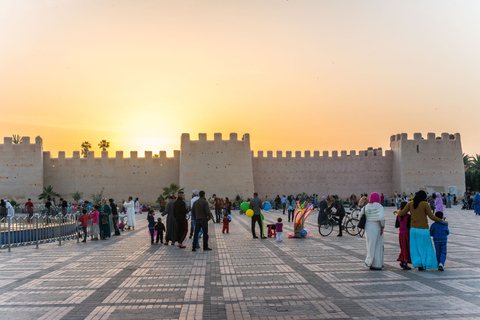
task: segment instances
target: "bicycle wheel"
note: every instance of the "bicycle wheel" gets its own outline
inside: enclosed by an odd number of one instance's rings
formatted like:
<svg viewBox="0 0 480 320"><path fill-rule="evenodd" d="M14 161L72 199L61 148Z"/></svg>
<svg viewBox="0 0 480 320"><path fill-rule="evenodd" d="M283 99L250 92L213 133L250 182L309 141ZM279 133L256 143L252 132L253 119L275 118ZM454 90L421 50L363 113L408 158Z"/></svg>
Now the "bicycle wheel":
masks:
<svg viewBox="0 0 480 320"><path fill-rule="evenodd" d="M359 220L355 218L350 218L345 224L345 228L347 232L348 233L353 236L357 236L358 235L360 230L357 226L359 222Z"/></svg>
<svg viewBox="0 0 480 320"><path fill-rule="evenodd" d="M326 221L320 225L319 226L319 233L323 236L328 236L333 230L333 225L331 221Z"/></svg>
<svg viewBox="0 0 480 320"><path fill-rule="evenodd" d="M361 209L354 209L353 211L352 209L351 216L351 217L357 219L359 218L360 210Z"/></svg>

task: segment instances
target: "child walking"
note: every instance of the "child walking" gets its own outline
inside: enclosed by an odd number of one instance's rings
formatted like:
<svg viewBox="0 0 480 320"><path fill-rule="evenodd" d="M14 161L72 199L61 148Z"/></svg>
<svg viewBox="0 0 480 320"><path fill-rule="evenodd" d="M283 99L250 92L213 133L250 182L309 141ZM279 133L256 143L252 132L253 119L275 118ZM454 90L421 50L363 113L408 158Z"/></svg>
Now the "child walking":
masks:
<svg viewBox="0 0 480 320"><path fill-rule="evenodd" d="M229 233L229 225L230 219L228 218L228 214L226 211L224 214L223 220L222 218L223 224L222 233L225 233L226 230L226 233Z"/></svg>
<svg viewBox="0 0 480 320"><path fill-rule="evenodd" d="M150 209L147 216L149 233L151 238L151 242L152 246L154 244L155 228L155 216L154 218L155 213L153 209Z"/></svg>
<svg viewBox="0 0 480 320"><path fill-rule="evenodd" d="M87 235L88 231L87 232L88 225L89 215L87 215L87 210L85 209L83 209L82 214L79 218L79 220L81 224L81 228L83 229L84 233L84 240L81 242L86 242Z"/></svg>
<svg viewBox="0 0 480 320"><path fill-rule="evenodd" d="M156 243L158 244L160 239L160 241L163 245L163 234L166 229L164 224L162 223L162 219L160 218L158 218L157 223L155 226L155 229L157 233L156 239Z"/></svg>
<svg viewBox="0 0 480 320"><path fill-rule="evenodd" d="M400 261L400 266L405 270L411 270L411 267L408 266L409 263L411 263L410 250L410 236L409 238L410 230L410 226L411 216L412 215L408 214L404 216L397 216L395 227L399 229L399 244L401 252L398 257L397 261ZM402 201L399 207L401 211L407 204L407 201Z"/></svg>
<svg viewBox="0 0 480 320"><path fill-rule="evenodd" d="M430 234L433 238L436 254L438 265L438 271L444 271L444 266L446 258L447 252L447 241L449 233L449 229L445 222L436 222L431 225L430 230ZM435 212L435 216L443 220L443 212L438 211Z"/></svg>
<svg viewBox="0 0 480 320"><path fill-rule="evenodd" d="M276 240L277 242L281 242L282 241L283 227L282 218L280 217L276 220L279 221L275 224Z"/></svg>
<svg viewBox="0 0 480 320"><path fill-rule="evenodd" d="M99 206L97 205L94 206L94 210L91 214L92 222L92 240L99 240L99 214L100 214L98 210L99 210Z"/></svg>

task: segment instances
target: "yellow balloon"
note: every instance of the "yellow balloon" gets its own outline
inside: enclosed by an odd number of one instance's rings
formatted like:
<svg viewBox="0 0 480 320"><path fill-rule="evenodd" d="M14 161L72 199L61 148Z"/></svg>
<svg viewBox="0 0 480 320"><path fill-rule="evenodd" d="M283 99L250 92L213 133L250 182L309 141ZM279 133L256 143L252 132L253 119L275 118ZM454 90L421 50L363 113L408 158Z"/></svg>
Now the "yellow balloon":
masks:
<svg viewBox="0 0 480 320"><path fill-rule="evenodd" d="M246 216L248 217L252 217L254 215L254 211L252 209L248 209L246 212Z"/></svg>

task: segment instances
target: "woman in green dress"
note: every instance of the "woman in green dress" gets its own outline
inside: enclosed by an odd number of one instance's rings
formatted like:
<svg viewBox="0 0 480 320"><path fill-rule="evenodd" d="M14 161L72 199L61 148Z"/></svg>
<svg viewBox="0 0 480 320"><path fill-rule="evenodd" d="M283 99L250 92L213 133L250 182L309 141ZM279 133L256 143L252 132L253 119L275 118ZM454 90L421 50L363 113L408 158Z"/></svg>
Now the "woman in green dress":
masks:
<svg viewBox="0 0 480 320"><path fill-rule="evenodd" d="M107 238L108 237L109 239L111 235L110 222L111 209L107 202L106 198L102 199L101 212L99 220L100 231L101 239L103 240Z"/></svg>

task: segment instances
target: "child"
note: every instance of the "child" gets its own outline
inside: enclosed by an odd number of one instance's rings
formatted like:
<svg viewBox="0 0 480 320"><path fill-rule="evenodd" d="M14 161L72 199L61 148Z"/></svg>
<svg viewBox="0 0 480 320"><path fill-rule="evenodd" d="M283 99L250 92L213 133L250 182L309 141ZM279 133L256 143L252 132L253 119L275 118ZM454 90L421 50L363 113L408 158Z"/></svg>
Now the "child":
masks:
<svg viewBox="0 0 480 320"><path fill-rule="evenodd" d="M119 229L122 231L124 231L125 225L126 225L124 221L124 217L120 217Z"/></svg>
<svg viewBox="0 0 480 320"><path fill-rule="evenodd" d="M81 242L86 242L87 234L87 229L88 225L89 215L87 215L87 210L85 209L83 209L82 214L79 218L79 220L81 224L81 228L83 229L84 233L84 240Z"/></svg>
<svg viewBox="0 0 480 320"><path fill-rule="evenodd" d="M436 222L431 225L430 230L430 234L433 238L438 264L438 271L444 271L444 266L446 258L447 250L447 241L449 233L449 229L447 225L443 222ZM443 212L438 211L435 212L435 216L443 220Z"/></svg>
<svg viewBox="0 0 480 320"><path fill-rule="evenodd" d="M408 214L404 216L397 216L395 227L399 229L399 243L401 252L398 257L397 261L400 261L400 266L405 270L411 270L411 266L410 268L407 263L411 263L410 252L410 245L409 241L410 239L409 235L410 231L410 226L411 216L412 215ZM407 204L407 201L402 201L399 207L401 211Z"/></svg>
<svg viewBox="0 0 480 320"><path fill-rule="evenodd" d="M230 219L228 218L228 214L226 211L224 214L223 220L222 218L223 224L222 233L225 233L225 230L228 234L229 232L229 225Z"/></svg>
<svg viewBox="0 0 480 320"><path fill-rule="evenodd" d="M94 210L91 214L92 222L92 240L99 240L99 206L97 205L94 206Z"/></svg>
<svg viewBox="0 0 480 320"><path fill-rule="evenodd" d="M150 209L148 212L147 218L148 222L148 227L151 239L151 243L152 245L154 244L155 228L155 216L154 218L155 213L153 209Z"/></svg>
<svg viewBox="0 0 480 320"><path fill-rule="evenodd" d="M276 239L277 242L281 242L282 241L283 227L282 218L279 217L277 220L278 221L275 225Z"/></svg>
<svg viewBox="0 0 480 320"><path fill-rule="evenodd" d="M161 218L158 218L158 221L155 227L156 233L157 231L156 241L157 245L159 243L159 239L162 244L163 244L163 234L165 230L166 230Z"/></svg>

